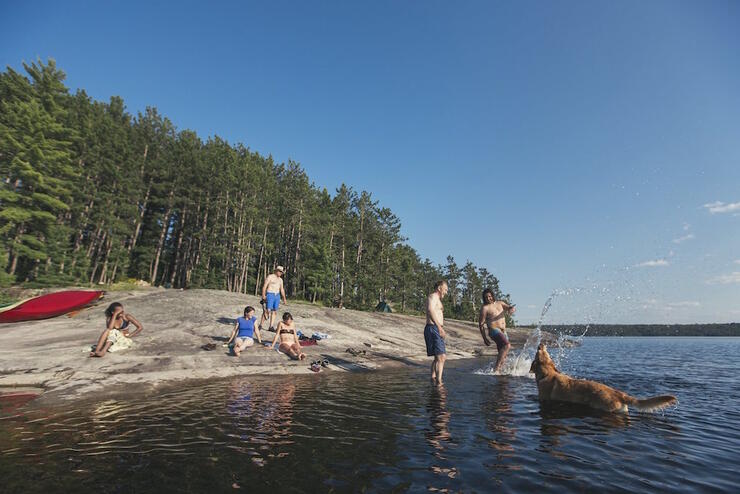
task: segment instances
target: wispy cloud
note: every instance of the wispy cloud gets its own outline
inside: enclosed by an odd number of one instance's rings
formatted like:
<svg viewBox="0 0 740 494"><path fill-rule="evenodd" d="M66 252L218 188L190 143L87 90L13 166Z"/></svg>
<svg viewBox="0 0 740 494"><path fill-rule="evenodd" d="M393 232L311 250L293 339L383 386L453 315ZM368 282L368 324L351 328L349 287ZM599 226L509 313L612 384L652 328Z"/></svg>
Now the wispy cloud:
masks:
<svg viewBox="0 0 740 494"><path fill-rule="evenodd" d="M700 302L696 301L681 301L679 302L672 302L665 304L669 308L682 308L699 307L701 306Z"/></svg>
<svg viewBox="0 0 740 494"><path fill-rule="evenodd" d="M694 233L690 233L686 235L675 239L673 239L673 243L679 244L688 240L694 239L695 237Z"/></svg>
<svg viewBox="0 0 740 494"><path fill-rule="evenodd" d="M729 274L720 275L706 280L706 284L729 284L740 283L740 271L735 271Z"/></svg>
<svg viewBox="0 0 740 494"><path fill-rule="evenodd" d="M730 203L725 203L721 201L714 201L716 202L704 204L702 207L708 210L711 214L722 213L729 213L733 212L740 211L740 202Z"/></svg>
<svg viewBox="0 0 740 494"><path fill-rule="evenodd" d="M640 263L635 265L635 267L657 267L668 266L669 264L668 260L662 259L659 259L655 260L651 260Z"/></svg>
<svg viewBox="0 0 740 494"><path fill-rule="evenodd" d="M678 309L696 308L701 306L701 303L697 301L687 301L667 302L655 299L646 299L642 301L641 309L646 310L670 311Z"/></svg>

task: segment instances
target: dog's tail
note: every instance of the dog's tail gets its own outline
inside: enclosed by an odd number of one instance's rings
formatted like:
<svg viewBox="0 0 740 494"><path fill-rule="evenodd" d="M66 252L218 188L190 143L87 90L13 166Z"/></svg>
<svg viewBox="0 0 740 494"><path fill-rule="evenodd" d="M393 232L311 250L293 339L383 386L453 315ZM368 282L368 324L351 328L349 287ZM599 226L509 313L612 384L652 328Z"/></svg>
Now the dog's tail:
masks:
<svg viewBox="0 0 740 494"><path fill-rule="evenodd" d="M676 397L671 395L664 395L660 396L657 396L645 399L640 399L630 396L626 401L629 405L638 410L647 412L659 410L677 403L678 401Z"/></svg>

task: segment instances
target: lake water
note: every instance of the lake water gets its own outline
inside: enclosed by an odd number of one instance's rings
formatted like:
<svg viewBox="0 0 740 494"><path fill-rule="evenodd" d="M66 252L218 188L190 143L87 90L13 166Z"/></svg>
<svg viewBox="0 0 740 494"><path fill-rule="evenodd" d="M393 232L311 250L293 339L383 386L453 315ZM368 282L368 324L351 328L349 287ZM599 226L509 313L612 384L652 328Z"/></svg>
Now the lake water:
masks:
<svg viewBox="0 0 740 494"><path fill-rule="evenodd" d="M452 492L738 492L740 453L740 338L585 338L582 346L553 353L567 374L598 380L640 397L670 393L678 396L679 405L660 413L615 416L567 406L543 406L538 402L535 381L529 377L495 376L480 372L488 366L486 359L451 363L445 370L446 388L439 390L429 386L428 367L361 374L328 372L302 377L241 378L168 389L155 395L49 408L30 403L13 411L0 411L0 492L73 492L95 490L106 492Z"/></svg>

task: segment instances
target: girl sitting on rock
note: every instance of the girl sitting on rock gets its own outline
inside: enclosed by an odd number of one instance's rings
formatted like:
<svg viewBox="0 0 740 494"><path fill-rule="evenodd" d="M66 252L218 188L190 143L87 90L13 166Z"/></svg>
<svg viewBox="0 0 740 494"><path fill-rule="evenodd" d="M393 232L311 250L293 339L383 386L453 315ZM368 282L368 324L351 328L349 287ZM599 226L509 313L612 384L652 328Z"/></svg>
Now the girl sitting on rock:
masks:
<svg viewBox="0 0 740 494"><path fill-rule="evenodd" d="M288 312L285 312L282 317L282 321L279 322L276 331L275 337L271 346L273 349L279 338L280 342L278 349L283 353L288 354L293 360L302 360L306 358L305 354L302 353L292 315Z"/></svg>
<svg viewBox="0 0 740 494"><path fill-rule="evenodd" d="M143 330L143 326L133 315L125 313L122 303L114 302L105 310L106 320L106 328L101 334L94 351L90 352L90 357L104 357L109 348L121 338L129 338L138 334ZM129 326L134 325L135 330L130 331Z"/></svg>

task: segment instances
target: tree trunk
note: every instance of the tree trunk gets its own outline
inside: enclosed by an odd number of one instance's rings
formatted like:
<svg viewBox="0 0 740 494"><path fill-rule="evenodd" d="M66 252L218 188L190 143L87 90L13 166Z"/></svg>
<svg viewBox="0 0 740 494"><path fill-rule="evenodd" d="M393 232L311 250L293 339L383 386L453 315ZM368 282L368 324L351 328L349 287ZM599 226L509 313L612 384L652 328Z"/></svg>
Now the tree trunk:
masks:
<svg viewBox="0 0 740 494"><path fill-rule="evenodd" d="M344 237L342 240L341 264L340 277L340 290L339 305L338 303L339 308L343 308L343 304L345 277L345 252Z"/></svg>
<svg viewBox="0 0 740 494"><path fill-rule="evenodd" d="M15 252L15 248L11 250L12 259L9 273L11 276L15 274L17 267L17 263L19 255ZM25 228L25 224L21 223L18 228L15 238L14 237L13 245L17 244L20 240L20 236L24 233Z"/></svg>
<svg viewBox="0 0 740 494"><path fill-rule="evenodd" d="M302 232L302 222L303 202L302 198L300 202L299 217L298 233L297 240L296 249L293 268L293 272L292 289L293 294L297 293L296 287L299 276L298 271L298 266L300 259L300 251Z"/></svg>
<svg viewBox="0 0 740 494"><path fill-rule="evenodd" d="M246 253L244 256L240 286L238 291L246 294L247 288L247 284L249 265L251 257L251 244L252 238L253 220L254 219L250 218L249 228L247 238L247 242Z"/></svg>
<svg viewBox="0 0 740 494"><path fill-rule="evenodd" d="M197 268L199 266L201 258L203 239L206 234L207 223L210 210L210 205L209 201L210 197L207 193L205 202L206 206L205 212L201 226L201 229L198 240L198 245L196 249L196 255L193 268Z"/></svg>
<svg viewBox="0 0 740 494"><path fill-rule="evenodd" d="M105 220L102 220L99 226L98 227L94 237L90 244L86 253L86 257L90 258L91 255L94 249L97 248L97 241L100 237L103 228L105 224Z"/></svg>
<svg viewBox="0 0 740 494"><path fill-rule="evenodd" d="M95 260L92 271L90 277L89 283L91 286L94 282L95 275L99 264L100 253L98 248L94 258ZM95 241L95 243L101 246L105 243L107 237L107 233L103 231L103 237L100 239Z"/></svg>
<svg viewBox="0 0 740 494"><path fill-rule="evenodd" d="M156 280L160 258L164 243L165 238L169 225L172 208L172 202L174 194L174 190L171 189L168 200L168 207L163 218L162 230L161 230L153 265L152 272L150 277L152 285L154 285Z"/></svg>
<svg viewBox="0 0 740 494"><path fill-rule="evenodd" d="M257 272L254 295L257 296L260 289L260 275L262 267L262 263L265 250L266 237L269 224L268 220L265 225L260 253L258 265Z"/></svg>
<svg viewBox="0 0 740 494"><path fill-rule="evenodd" d="M138 216L135 225L135 229L131 241L129 244L128 251L129 253L135 248L143 221L144 214L145 214L152 186L152 180L150 179L144 199L140 208ZM146 150L145 155L146 157Z"/></svg>
<svg viewBox="0 0 740 494"><path fill-rule="evenodd" d="M107 269L109 257L112 247L112 239L109 234L107 242L107 247L104 259L103 266L101 270L101 274L99 279L99 283L105 283L106 281Z"/></svg>
<svg viewBox="0 0 740 494"><path fill-rule="evenodd" d="M176 244L175 255L175 261L170 276L169 282L171 286L174 286L176 274L181 269L180 266L182 258L184 257L181 252L181 248L183 236L187 214L187 206L185 206L181 213L180 230L178 235L178 239Z"/></svg>

